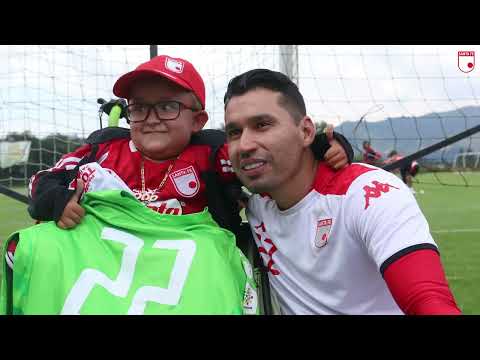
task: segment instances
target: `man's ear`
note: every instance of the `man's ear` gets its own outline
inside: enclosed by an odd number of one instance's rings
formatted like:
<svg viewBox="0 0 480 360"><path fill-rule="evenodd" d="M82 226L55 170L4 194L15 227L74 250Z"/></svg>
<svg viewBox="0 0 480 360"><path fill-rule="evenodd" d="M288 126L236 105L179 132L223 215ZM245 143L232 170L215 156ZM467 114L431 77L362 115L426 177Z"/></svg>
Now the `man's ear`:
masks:
<svg viewBox="0 0 480 360"><path fill-rule="evenodd" d="M304 142L304 146L306 147L310 146L310 145L314 140L316 133L315 125L310 117L306 116L300 121L299 125L300 129L302 138Z"/></svg>
<svg viewBox="0 0 480 360"><path fill-rule="evenodd" d="M202 130L208 120L208 115L206 111L205 110L201 110L194 114L193 121L193 126L192 131L195 132Z"/></svg>

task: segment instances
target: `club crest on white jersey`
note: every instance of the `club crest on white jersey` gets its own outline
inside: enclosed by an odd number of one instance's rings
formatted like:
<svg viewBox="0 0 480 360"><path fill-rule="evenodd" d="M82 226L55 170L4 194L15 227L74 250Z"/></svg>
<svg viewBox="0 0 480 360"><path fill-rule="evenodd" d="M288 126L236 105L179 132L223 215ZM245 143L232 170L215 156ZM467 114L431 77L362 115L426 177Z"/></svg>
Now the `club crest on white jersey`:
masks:
<svg viewBox="0 0 480 360"><path fill-rule="evenodd" d="M314 240L314 244L316 248L321 248L325 246L328 242L328 240L330 232L332 225L332 219L330 218L328 219L323 219L318 221L317 224L316 235Z"/></svg>
<svg viewBox="0 0 480 360"><path fill-rule="evenodd" d="M170 178L177 192L181 195L185 197L192 197L196 195L199 191L200 187L200 183L197 176L193 166L189 166L189 167L182 169L176 171L169 175Z"/></svg>

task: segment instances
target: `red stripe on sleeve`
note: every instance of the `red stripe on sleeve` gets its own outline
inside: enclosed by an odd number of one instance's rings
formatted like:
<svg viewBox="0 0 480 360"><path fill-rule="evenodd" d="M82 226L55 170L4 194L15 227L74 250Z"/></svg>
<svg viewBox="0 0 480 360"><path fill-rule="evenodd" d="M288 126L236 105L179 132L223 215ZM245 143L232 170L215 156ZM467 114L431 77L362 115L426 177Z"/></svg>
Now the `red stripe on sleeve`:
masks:
<svg viewBox="0 0 480 360"><path fill-rule="evenodd" d="M414 251L398 259L388 266L384 273L384 278L394 299L405 314L410 315L458 315L462 313L457 306L452 293L449 288L439 256L438 252L428 249Z"/></svg>

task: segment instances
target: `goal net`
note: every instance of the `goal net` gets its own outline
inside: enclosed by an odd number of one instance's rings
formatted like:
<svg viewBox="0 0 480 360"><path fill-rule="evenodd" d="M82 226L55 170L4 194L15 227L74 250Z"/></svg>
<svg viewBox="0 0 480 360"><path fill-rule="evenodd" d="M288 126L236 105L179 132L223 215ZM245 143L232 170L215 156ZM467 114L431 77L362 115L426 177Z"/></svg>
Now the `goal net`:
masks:
<svg viewBox="0 0 480 360"><path fill-rule="evenodd" d="M480 51L480 46L400 46L268 45L158 45L158 53L187 59L193 63L205 80L206 92L206 109L210 117L206 128L219 128L223 123L223 97L229 80L240 73L255 68L266 68L287 72L298 84L306 102L308 114L318 123L326 122L332 124L353 143L357 158L361 157L362 141L370 141L372 147L385 157L392 149L403 155L408 155L451 136L480 124L480 69L473 64L473 69L469 71L467 58L459 56L459 51ZM0 185L25 189L31 175L40 170L50 167L65 153L77 148L88 135L99 127L97 98L113 99L112 87L118 77L150 58L150 46L94 45L87 46L1 45L0 52L0 143L30 142L28 159L0 168ZM480 136L478 133L418 159L421 166L420 175L436 174L430 177L434 183L448 185L449 181L438 180L439 173L446 173L454 184L479 185L478 176L464 176L478 171L478 166L469 166L475 156L466 154L480 152ZM10 150L2 150L5 158L11 157ZM462 70L462 64L467 64L467 73ZM119 126L128 127L122 119ZM9 144L5 149L14 149Z"/></svg>

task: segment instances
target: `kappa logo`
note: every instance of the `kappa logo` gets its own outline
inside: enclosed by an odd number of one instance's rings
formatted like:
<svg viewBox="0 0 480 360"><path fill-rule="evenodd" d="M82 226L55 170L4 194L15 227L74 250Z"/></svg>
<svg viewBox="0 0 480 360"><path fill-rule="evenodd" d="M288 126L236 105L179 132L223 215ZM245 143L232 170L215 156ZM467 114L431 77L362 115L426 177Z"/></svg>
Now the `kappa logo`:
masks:
<svg viewBox="0 0 480 360"><path fill-rule="evenodd" d="M378 198L383 194L381 193L386 193L390 191L390 188L400 189L387 183L381 183L377 181L372 181L373 186L375 187L367 186L369 185L363 187L363 188L365 192L365 201L366 201L364 210L368 208L370 204L370 198Z"/></svg>
<svg viewBox="0 0 480 360"><path fill-rule="evenodd" d="M317 224L316 234L314 242L315 247L320 248L324 247L328 242L328 240L331 228L333 223L331 218L327 219L323 219L318 221Z"/></svg>
<svg viewBox="0 0 480 360"><path fill-rule="evenodd" d="M171 71L179 74L183 72L184 64L183 62L174 59L168 58L166 58L165 64L165 68L166 68Z"/></svg>
<svg viewBox="0 0 480 360"><path fill-rule="evenodd" d="M467 73L472 72L475 66L475 52L473 51L458 51L458 67L462 72Z"/></svg>
<svg viewBox="0 0 480 360"><path fill-rule="evenodd" d="M176 190L179 194L185 197L192 197L196 195L199 191L200 187L200 183L198 179L197 175L193 166L189 166L189 167L182 169L176 171L169 175L169 177L173 183Z"/></svg>

